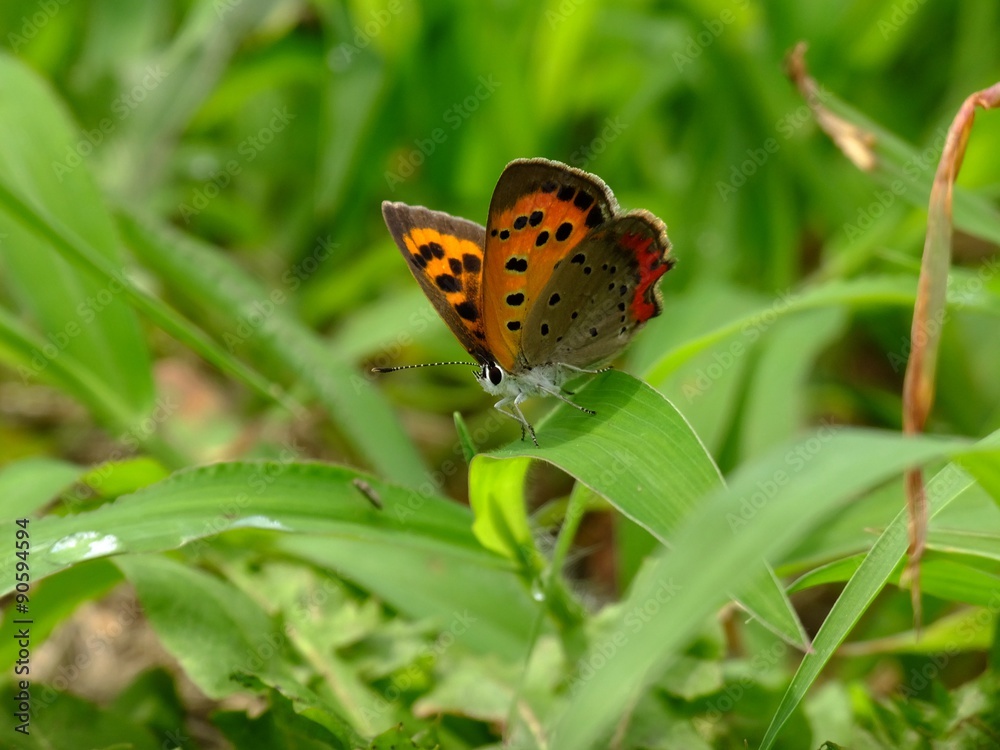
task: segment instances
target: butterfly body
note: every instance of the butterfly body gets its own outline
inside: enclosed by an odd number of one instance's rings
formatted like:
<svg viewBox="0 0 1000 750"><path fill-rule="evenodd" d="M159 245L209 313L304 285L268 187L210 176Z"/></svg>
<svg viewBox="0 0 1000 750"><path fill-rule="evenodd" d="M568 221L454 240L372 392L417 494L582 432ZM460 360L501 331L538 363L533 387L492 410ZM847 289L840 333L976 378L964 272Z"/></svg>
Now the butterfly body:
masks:
<svg viewBox="0 0 1000 750"><path fill-rule="evenodd" d="M478 364L477 378L488 393L501 397L495 407L519 421L534 439L534 433L519 406L529 396L555 396L581 409L563 396L560 386L580 372L594 372L621 352L639 328L662 311L657 282L672 265L665 224L647 211L622 212L609 189L598 177L544 158L511 161L502 174L493 195L486 227L439 212L392 202L383 203L384 219L419 284L448 326Z"/></svg>

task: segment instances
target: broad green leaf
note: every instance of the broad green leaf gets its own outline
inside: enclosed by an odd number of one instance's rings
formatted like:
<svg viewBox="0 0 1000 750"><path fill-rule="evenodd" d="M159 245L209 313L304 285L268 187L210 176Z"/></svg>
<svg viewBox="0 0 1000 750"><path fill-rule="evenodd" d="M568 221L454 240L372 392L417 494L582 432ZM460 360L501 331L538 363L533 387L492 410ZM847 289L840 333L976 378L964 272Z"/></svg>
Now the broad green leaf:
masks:
<svg viewBox="0 0 1000 750"><path fill-rule="evenodd" d="M643 383L623 373L611 371L598 376L577 392L574 401L597 412L592 416L567 406L556 409L538 430L540 448L526 443L515 443L488 455L477 456L471 465L470 486L479 487L477 473L488 469L490 461L520 457L540 458L561 468L593 491L608 499L617 509L667 545L675 544L680 527L695 509L698 499L724 483L716 466L685 418L661 395ZM758 579L739 601L764 624L790 642L805 647L807 640L783 590L762 561L757 569Z"/></svg>
<svg viewBox="0 0 1000 750"><path fill-rule="evenodd" d="M767 326L748 328L724 348L713 351L705 350L694 355L663 379L645 379L680 409L711 453L716 456L720 453L740 409L748 367L753 363L758 345ZM628 360L634 371L644 373L668 351L706 335L732 320L740 319L767 304L768 298L735 285L706 281L678 294L665 296L663 315L651 321L629 350Z"/></svg>
<svg viewBox="0 0 1000 750"><path fill-rule="evenodd" d="M114 497L136 491L166 478L169 473L157 462L147 457L138 457L119 461L110 461L92 468L81 477L80 482L100 497Z"/></svg>
<svg viewBox="0 0 1000 750"><path fill-rule="evenodd" d="M654 559L648 575L640 577L622 606L623 612L666 597L670 606L660 606L638 633L627 630L623 617L617 627L628 636L611 657L589 652L579 664L591 666L589 674L579 676L569 690L574 699L554 722L552 750L591 748L606 737L631 702L678 654L703 620L724 600L726 589L741 593L753 574L752 564L762 556L771 560L789 548L805 531L815 526L859 492L899 474L905 468L946 455L977 452L992 461L1000 460L1000 449L923 437L917 438L842 428L836 433L784 446L742 467L732 479L728 490L714 490L704 497L676 535L672 549ZM777 486L745 513L747 501L771 482ZM788 455L799 456L799 449L807 451L799 460L789 464ZM787 473L787 482L776 483L779 472ZM898 540L905 547L905 532Z"/></svg>
<svg viewBox="0 0 1000 750"><path fill-rule="evenodd" d="M166 480L88 512L65 517L48 517L32 522L33 576L36 580L82 560L129 552L148 552L172 549L233 529L252 528L319 533L341 533L352 537L378 539L404 546L439 543L467 553L471 559L498 561L494 555L485 553L470 532L472 519L468 509L430 494L422 495L334 465L263 462L218 464L178 472ZM360 476L379 494L385 509L377 510L351 482ZM14 554L8 549L0 559L9 562ZM13 585L5 581L5 594Z"/></svg>
<svg viewBox="0 0 1000 750"><path fill-rule="evenodd" d="M144 414L154 401L150 355L135 315L123 295L123 260L111 218L76 147L79 136L64 110L36 74L14 58L0 54L0 174L0 233L5 271L2 277L20 306L30 314L45 342L27 366L19 369L24 380L32 381L63 353L70 356L115 392L135 419ZM50 238L38 234L12 202L4 198L12 193L20 196L43 216L58 217L60 227L86 244L114 273L101 278L82 270L66 258Z"/></svg>
<svg viewBox="0 0 1000 750"><path fill-rule="evenodd" d="M467 642L480 649L498 648L513 658L523 654L536 609L517 570L509 561L483 549L471 531L473 518L468 508L429 494L420 494L341 467L319 464L250 463L218 464L177 473L166 480L93 510L65 517L49 517L32 522L32 573L35 581L84 560L116 554L161 551L191 545L229 530L252 528L297 533L293 539L274 541L287 551L333 569L377 593L389 603L419 618L438 618L442 612L469 613L480 624L465 628ZM360 476L378 495L384 508L376 509L352 482ZM1 559L9 567L16 561L10 548ZM11 578L4 579L8 592L14 588Z"/></svg>
<svg viewBox="0 0 1000 750"><path fill-rule="evenodd" d="M268 290L245 271L198 240L129 214L119 216L124 235L138 256L162 278L220 320L217 334L231 351L243 351L245 347L258 349L260 365L274 371L275 377L294 377L310 389L346 438L372 467L388 478L414 487L430 481L418 453L372 382L333 355L320 337L300 323L287 309L300 280L293 278L293 284Z"/></svg>

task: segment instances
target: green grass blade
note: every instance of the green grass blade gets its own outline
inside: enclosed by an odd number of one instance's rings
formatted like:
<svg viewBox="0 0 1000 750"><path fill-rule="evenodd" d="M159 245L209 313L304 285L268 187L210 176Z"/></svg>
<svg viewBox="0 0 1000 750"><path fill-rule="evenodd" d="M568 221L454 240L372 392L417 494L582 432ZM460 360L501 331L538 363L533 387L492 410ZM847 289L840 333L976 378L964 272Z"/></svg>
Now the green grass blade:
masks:
<svg viewBox="0 0 1000 750"><path fill-rule="evenodd" d="M122 256L111 219L85 165L70 168L63 162L75 136L69 117L35 73L14 59L0 55L0 202L0 246L4 268L3 279L20 307L36 322L44 340L21 374L23 380L35 379L62 355L68 355L109 387L136 418L143 416L154 401L150 354L135 315L121 294ZM42 216L58 217L59 226L85 244L91 254L107 271L99 277L66 259L60 241L49 231L37 231Z"/></svg>

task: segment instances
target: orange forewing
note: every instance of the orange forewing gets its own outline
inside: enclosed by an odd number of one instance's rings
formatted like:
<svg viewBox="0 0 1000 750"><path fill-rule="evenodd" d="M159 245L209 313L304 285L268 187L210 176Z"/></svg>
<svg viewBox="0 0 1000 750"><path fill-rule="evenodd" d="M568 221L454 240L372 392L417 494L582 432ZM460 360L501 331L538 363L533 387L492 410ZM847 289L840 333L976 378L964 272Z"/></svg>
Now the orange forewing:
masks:
<svg viewBox="0 0 1000 750"><path fill-rule="evenodd" d="M528 161L514 164L503 173L496 189L487 223L484 278L485 295L484 328L489 348L498 363L508 371L515 371L526 314L550 279L556 264L571 255L572 250L596 228L611 218L615 210L612 196L606 186L582 172L541 162Z"/></svg>

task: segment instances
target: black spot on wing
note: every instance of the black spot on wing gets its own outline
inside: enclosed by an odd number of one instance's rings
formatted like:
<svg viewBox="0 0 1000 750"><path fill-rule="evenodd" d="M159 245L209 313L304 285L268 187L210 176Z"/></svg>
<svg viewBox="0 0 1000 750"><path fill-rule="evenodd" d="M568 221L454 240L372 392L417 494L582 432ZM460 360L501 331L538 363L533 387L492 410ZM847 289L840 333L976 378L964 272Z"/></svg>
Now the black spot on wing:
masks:
<svg viewBox="0 0 1000 750"><path fill-rule="evenodd" d="M462 290L462 285L459 279L449 274L441 274L435 277L435 282L440 289L447 293L458 292Z"/></svg>
<svg viewBox="0 0 1000 750"><path fill-rule="evenodd" d="M464 301L453 306L461 318L473 322L477 320L479 316L478 310L473 302Z"/></svg>
<svg viewBox="0 0 1000 750"><path fill-rule="evenodd" d="M507 270L519 273L523 273L527 271L528 264L526 258L511 257L504 266Z"/></svg>

